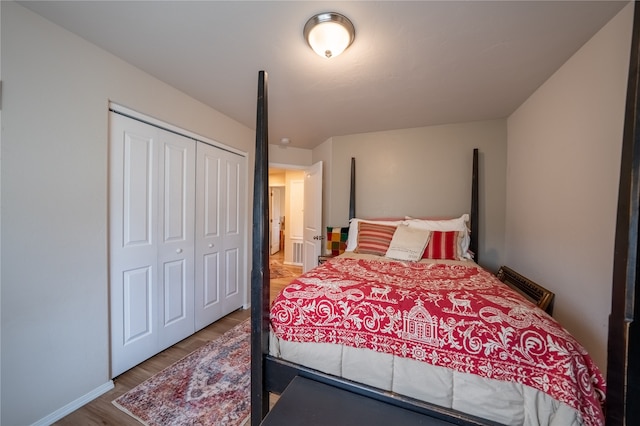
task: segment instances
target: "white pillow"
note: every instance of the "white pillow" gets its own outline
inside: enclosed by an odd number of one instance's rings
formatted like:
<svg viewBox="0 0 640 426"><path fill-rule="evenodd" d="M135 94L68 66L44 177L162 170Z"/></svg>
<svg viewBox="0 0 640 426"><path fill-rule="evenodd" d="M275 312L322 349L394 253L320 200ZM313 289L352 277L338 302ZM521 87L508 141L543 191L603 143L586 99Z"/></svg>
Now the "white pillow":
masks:
<svg viewBox="0 0 640 426"><path fill-rule="evenodd" d="M350 222L349 230L348 234L347 245L344 251L354 251L358 244L358 222L365 222L377 224L390 225L396 226L400 224L406 222L402 220L394 221L387 221L365 220L356 218L352 218Z"/></svg>
<svg viewBox="0 0 640 426"><path fill-rule="evenodd" d="M467 223L469 220L469 214L464 214L458 218L437 220L410 218L412 217L406 217L409 226L436 231L468 231Z"/></svg>
<svg viewBox="0 0 640 426"><path fill-rule="evenodd" d="M394 259L412 261L417 261L421 259L430 238L431 231L409 226L401 223L397 227L385 256Z"/></svg>
<svg viewBox="0 0 640 426"><path fill-rule="evenodd" d="M462 214L459 218L438 220L418 219L407 217L406 223L411 227L432 231L440 231L444 232L451 231L463 231L458 248L460 255L463 259L473 259L473 257L468 250L470 242L469 230L467 224L469 220L469 214Z"/></svg>

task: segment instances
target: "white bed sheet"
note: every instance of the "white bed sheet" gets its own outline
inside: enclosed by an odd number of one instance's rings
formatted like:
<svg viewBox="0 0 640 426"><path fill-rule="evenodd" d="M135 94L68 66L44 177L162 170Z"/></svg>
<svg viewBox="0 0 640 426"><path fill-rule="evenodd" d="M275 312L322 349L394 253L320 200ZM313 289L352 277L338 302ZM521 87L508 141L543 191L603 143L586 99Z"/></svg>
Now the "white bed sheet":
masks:
<svg viewBox="0 0 640 426"><path fill-rule="evenodd" d="M436 366L406 358L359 348L323 343L306 343L290 342L279 339L272 333L270 339L270 355L308 367L316 370L388 391L407 396L508 425L541 426L575 426L582 425L581 417L576 411L567 405L559 402L542 392L521 384L489 379Z"/></svg>

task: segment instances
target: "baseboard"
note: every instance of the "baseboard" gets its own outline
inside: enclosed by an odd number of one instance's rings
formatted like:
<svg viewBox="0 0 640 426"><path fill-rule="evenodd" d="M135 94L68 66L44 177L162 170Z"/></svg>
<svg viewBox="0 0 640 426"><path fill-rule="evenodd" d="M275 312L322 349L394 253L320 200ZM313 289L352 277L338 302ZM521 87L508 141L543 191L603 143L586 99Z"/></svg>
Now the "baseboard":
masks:
<svg viewBox="0 0 640 426"><path fill-rule="evenodd" d="M109 381L79 398L32 424L32 426L48 426L59 420L93 400L114 388L114 384L112 380Z"/></svg>

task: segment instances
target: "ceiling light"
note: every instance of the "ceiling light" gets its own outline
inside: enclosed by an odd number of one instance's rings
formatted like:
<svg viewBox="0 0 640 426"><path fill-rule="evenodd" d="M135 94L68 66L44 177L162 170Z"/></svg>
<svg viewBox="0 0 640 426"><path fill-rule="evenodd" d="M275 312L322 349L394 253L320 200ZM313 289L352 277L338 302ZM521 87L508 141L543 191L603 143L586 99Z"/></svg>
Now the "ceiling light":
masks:
<svg viewBox="0 0 640 426"><path fill-rule="evenodd" d="M304 27L304 36L311 48L319 55L323 57L329 58L337 56L350 46L355 37L355 29L351 21L343 15L335 12L327 12L318 14L309 19Z"/></svg>

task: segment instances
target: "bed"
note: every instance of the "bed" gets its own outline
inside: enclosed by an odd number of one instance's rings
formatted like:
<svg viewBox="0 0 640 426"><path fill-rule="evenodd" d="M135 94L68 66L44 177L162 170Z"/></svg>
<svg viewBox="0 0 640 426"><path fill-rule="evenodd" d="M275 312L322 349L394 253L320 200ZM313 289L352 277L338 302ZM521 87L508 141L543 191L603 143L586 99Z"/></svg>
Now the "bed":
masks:
<svg viewBox="0 0 640 426"><path fill-rule="evenodd" d="M267 182L268 178L266 87L266 73L259 74L254 198L252 288L252 424L257 426L268 410L269 392L280 393L297 374L462 425L522 424L529 425L604 425L603 405L605 392L604 379L584 349L552 317L477 264L478 220L477 150L474 151L471 215L442 220L418 219L407 217L390 220L351 219L347 251L295 279L269 306ZM356 214L350 206L350 217Z"/></svg>

